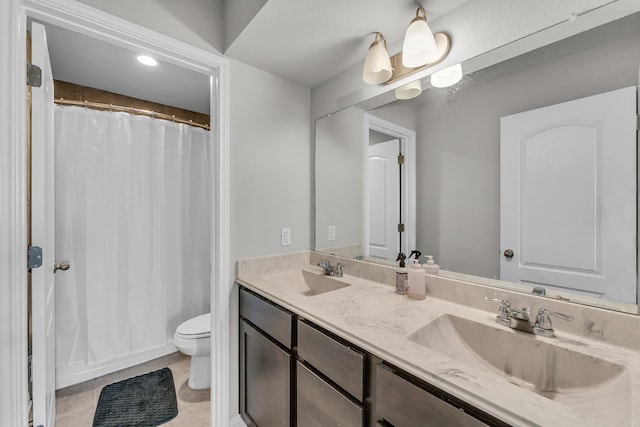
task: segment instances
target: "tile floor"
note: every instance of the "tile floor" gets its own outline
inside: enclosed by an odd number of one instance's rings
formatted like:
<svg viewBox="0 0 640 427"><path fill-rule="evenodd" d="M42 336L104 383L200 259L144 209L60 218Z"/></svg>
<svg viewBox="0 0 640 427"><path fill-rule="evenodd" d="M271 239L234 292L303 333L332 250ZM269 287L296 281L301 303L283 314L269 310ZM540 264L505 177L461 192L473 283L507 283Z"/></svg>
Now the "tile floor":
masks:
<svg viewBox="0 0 640 427"><path fill-rule="evenodd" d="M169 427L205 427L210 426L210 390L194 391L187 386L190 358L180 353L174 353L167 356L111 374L56 391L56 427L91 427L100 392L105 385L166 367L170 368L174 378L178 407L178 416L169 422L161 425Z"/></svg>

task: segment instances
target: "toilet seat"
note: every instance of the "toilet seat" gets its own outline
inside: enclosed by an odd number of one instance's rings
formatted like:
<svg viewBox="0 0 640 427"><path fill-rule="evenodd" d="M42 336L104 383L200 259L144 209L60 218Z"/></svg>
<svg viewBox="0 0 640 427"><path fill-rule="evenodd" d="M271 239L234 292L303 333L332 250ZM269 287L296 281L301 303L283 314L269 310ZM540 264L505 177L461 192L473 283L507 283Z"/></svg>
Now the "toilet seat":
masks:
<svg viewBox="0 0 640 427"><path fill-rule="evenodd" d="M187 339L194 339L209 338L211 333L211 314L207 313L188 320L179 325L176 331L176 336Z"/></svg>

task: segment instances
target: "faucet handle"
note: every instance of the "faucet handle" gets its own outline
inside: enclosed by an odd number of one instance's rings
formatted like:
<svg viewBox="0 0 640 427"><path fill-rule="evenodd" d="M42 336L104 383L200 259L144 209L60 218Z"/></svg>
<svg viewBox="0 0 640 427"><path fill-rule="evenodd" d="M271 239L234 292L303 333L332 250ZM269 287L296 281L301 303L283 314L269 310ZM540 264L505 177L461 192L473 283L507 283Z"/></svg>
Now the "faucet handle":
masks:
<svg viewBox="0 0 640 427"><path fill-rule="evenodd" d="M496 322L505 325L509 325L511 317L511 313L510 302L506 299L495 298L483 297L484 300L490 302L496 302L500 304L499 310L496 316Z"/></svg>
<svg viewBox="0 0 640 427"><path fill-rule="evenodd" d="M569 322L575 318L573 316L551 311L545 308L540 308L537 315L534 327L534 331L536 334L548 337L554 337L555 335L550 316L558 317Z"/></svg>

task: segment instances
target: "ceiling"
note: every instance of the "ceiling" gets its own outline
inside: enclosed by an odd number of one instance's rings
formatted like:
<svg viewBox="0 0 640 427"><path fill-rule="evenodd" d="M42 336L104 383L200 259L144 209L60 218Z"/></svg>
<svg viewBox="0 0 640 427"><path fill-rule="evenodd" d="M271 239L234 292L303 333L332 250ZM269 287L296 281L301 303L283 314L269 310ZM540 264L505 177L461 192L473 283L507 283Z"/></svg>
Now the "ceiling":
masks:
<svg viewBox="0 0 640 427"><path fill-rule="evenodd" d="M419 2L411 0L268 0L224 54L261 69L266 70L308 87L314 87L363 60L375 32L383 32L389 45L402 39L408 25L415 15ZM426 10L430 23L463 4L468 0L420 0Z"/></svg>
<svg viewBox="0 0 640 427"><path fill-rule="evenodd" d="M252 0L263 6L250 10L244 7L239 8L245 15L226 51L225 55L310 88L314 87L361 62L377 30L386 36L391 55L399 51L404 33L419 4L425 8L430 22L450 23L455 18L467 23L460 30L467 39L476 40L484 27L474 24L475 15L470 17L468 11L484 11L484 20L503 19L495 13L509 14L519 11L513 25L527 26L520 19L544 21L545 14L562 4L568 10L581 10L588 4L601 4L605 0L539 0L544 6L533 6L525 0L425 0L352 0ZM209 113L209 77L165 61L156 69L143 68L132 59L137 52L47 24L48 37L54 78L96 88L203 113ZM238 8L237 0L219 0ZM540 11L540 16L531 16L531 10ZM228 21L230 30L235 21ZM496 27L495 32L500 33L501 29ZM195 11L205 13L204 9Z"/></svg>
<svg viewBox="0 0 640 427"><path fill-rule="evenodd" d="M269 0L256 13L230 45L225 55L311 88L327 80L364 59L365 54L376 30L384 33L389 44L401 39L419 4L413 0ZM136 52L46 23L47 34L54 78L65 81L207 114L209 110L209 77L164 61L157 69L145 68L133 60ZM423 0L430 21L435 20L468 0Z"/></svg>
<svg viewBox="0 0 640 427"><path fill-rule="evenodd" d="M136 55L145 52L136 52L55 26L46 24L47 37L54 79L73 83L189 110L205 114L209 114L209 76L163 61L158 68L144 67L135 60Z"/></svg>

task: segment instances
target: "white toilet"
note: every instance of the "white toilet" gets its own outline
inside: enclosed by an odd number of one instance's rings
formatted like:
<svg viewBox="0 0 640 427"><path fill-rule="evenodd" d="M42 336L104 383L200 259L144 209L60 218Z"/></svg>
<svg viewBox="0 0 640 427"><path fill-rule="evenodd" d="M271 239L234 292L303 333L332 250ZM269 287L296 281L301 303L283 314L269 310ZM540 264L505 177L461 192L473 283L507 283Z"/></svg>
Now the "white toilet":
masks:
<svg viewBox="0 0 640 427"><path fill-rule="evenodd" d="M180 352L191 357L188 385L191 389L199 390L210 388L210 366L211 362L210 353L211 314L207 313L188 320L179 325L174 336L173 342Z"/></svg>

